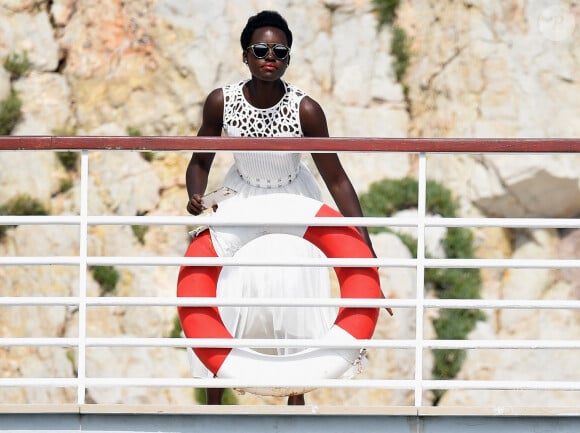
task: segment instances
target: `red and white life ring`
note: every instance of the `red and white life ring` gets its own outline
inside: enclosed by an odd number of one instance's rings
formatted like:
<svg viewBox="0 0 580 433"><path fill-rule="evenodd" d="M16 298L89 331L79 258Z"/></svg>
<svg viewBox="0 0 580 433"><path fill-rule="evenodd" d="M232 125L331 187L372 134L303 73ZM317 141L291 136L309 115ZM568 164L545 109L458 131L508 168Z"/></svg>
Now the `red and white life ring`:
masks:
<svg viewBox="0 0 580 433"><path fill-rule="evenodd" d="M208 369L218 378L250 379L255 378L261 381L278 381L282 374L285 378L296 378L302 382L312 380L340 377L354 365L360 357L360 349L313 348L282 356L263 354L247 348L194 348L194 352ZM185 257L208 257L231 256L241 247L252 240L265 234L284 233L299 236L315 245L329 258L373 258L372 253L360 234L354 227L337 226L283 227L250 226L242 230L238 227L229 234L227 227L221 227L233 248L223 252L213 242L209 230L204 231L192 241L186 252ZM271 194L242 199L233 198L221 203L218 214L242 219L267 220L286 219L290 216L341 217L340 213L325 204L307 197L288 194ZM324 339L338 343L371 338L374 332L379 313L379 308L365 308L343 307L338 310L336 320ZM189 338L234 338L223 323L217 307L179 307L178 310L185 336ZM335 267L342 298L381 298L381 292L377 267ZM215 297L219 276L222 268L218 266L188 266L180 269L176 294L180 297ZM258 388L245 390L258 394L267 395L288 395L302 393L308 390L304 388Z"/></svg>

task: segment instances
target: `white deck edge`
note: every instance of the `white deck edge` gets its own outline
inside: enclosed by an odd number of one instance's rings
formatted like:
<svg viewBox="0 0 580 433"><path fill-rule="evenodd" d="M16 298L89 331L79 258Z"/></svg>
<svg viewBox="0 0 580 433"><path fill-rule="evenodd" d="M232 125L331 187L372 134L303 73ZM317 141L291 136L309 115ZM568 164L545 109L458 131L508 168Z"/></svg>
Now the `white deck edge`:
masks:
<svg viewBox="0 0 580 433"><path fill-rule="evenodd" d="M344 406L322 406L312 405L298 406L266 405L262 406L244 405L225 405L219 406L197 405L141 405L107 404L0 404L0 414L115 414L138 415L150 414L169 415L309 415L356 416L416 416L429 417L446 416L527 417L562 417L569 416L576 417L580 416L580 407L514 407L508 406L486 407L436 407L424 406L420 407L406 406L369 406L349 407L346 411Z"/></svg>

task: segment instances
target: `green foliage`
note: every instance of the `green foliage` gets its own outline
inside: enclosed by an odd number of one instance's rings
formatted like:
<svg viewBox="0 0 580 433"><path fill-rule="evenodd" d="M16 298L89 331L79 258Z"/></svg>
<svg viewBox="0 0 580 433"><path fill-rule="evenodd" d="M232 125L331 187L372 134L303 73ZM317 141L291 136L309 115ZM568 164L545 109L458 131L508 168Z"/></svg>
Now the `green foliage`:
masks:
<svg viewBox="0 0 580 433"><path fill-rule="evenodd" d="M434 322L434 327L438 336L441 339L465 339L466 335L475 329L475 323L483 318L483 314L480 310L472 309L445 309L440 312L439 316ZM447 378L455 376L454 375L452 376L447 376Z"/></svg>
<svg viewBox="0 0 580 433"><path fill-rule="evenodd" d="M430 268L425 271L427 279L433 286L439 298L444 299L478 299L482 282L478 269L438 269Z"/></svg>
<svg viewBox="0 0 580 433"><path fill-rule="evenodd" d="M222 398L222 405L234 405L238 404L238 399L235 393L230 389L225 389ZM194 396L196 401L200 404L207 404L207 396L205 388L196 388L194 392Z"/></svg>
<svg viewBox="0 0 580 433"><path fill-rule="evenodd" d="M65 355L67 360L68 360L72 367L73 371L77 372L77 358L75 349L68 349Z"/></svg>
<svg viewBox="0 0 580 433"><path fill-rule="evenodd" d="M0 206L0 215L21 216L49 215L48 211L42 203L26 194L22 194L17 196L16 196ZM8 229L16 226L12 226L0 225L0 240L5 236Z"/></svg>
<svg viewBox="0 0 580 433"><path fill-rule="evenodd" d="M409 37L404 29L394 24L397 14L397 10L401 0L372 0L373 10L378 14L378 24L379 28L385 25L393 25L392 32L393 32L390 53L394 58L393 65L394 71L398 82L401 82L410 63L411 54ZM404 92L408 95L408 87L404 85Z"/></svg>
<svg viewBox="0 0 580 433"><path fill-rule="evenodd" d="M143 225L132 225L131 228L134 235L142 246L143 245L145 244L145 236L149 229L149 226Z"/></svg>
<svg viewBox="0 0 580 433"><path fill-rule="evenodd" d="M12 87L10 93L6 99L0 101L0 135L10 135L21 115L22 102L17 93ZM11 80L18 78L28 72L31 65L28 59L28 55L25 51L23 54L13 53L6 58L3 65L5 70L9 72L11 76Z"/></svg>
<svg viewBox="0 0 580 433"><path fill-rule="evenodd" d="M143 151L145 152L140 152L140 155L145 161L150 162L154 159L155 153L150 151Z"/></svg>
<svg viewBox="0 0 580 433"><path fill-rule="evenodd" d="M136 127L132 126L128 126L126 129L128 135L130 136L137 137L142 136L142 133L140 129Z"/></svg>
<svg viewBox="0 0 580 433"><path fill-rule="evenodd" d="M57 151L56 154L57 158L62 166L64 167L68 174L68 176L60 180L59 192L64 193L68 191L74 187L74 183L73 179L71 175L78 172L79 160L79 152L67 151ZM59 133L56 135L63 135L65 134Z"/></svg>
<svg viewBox="0 0 580 433"><path fill-rule="evenodd" d="M77 132L77 128L73 127L69 127L71 128L58 128L53 130L53 135L60 136L76 136L78 131Z"/></svg>
<svg viewBox="0 0 580 433"><path fill-rule="evenodd" d="M447 257L464 258L474 258L475 256L473 246L473 241L474 241L472 232L464 229L452 227L448 229L447 235L443 243L443 246Z"/></svg>
<svg viewBox="0 0 580 433"><path fill-rule="evenodd" d="M385 179L375 182L370 185L368 193L361 195L360 200L361 205L367 216L381 217L382 216L390 216L398 210L408 208L417 207L418 186L416 180L409 177L397 180Z"/></svg>
<svg viewBox="0 0 580 433"><path fill-rule="evenodd" d="M418 185L416 179L410 177L406 177L401 179L385 179L375 182L370 185L368 193L361 195L360 199L361 205L367 216L390 216L400 210L418 207ZM445 187L434 181L428 180L426 186L426 196L427 194L426 207L429 212L447 217L454 217L458 206L457 202L453 198L451 192Z"/></svg>
<svg viewBox="0 0 580 433"><path fill-rule="evenodd" d="M0 215L17 215L21 216L30 215L48 215L48 211L41 202L33 198L26 194L22 194L13 198L3 205L0 206Z"/></svg>
<svg viewBox="0 0 580 433"><path fill-rule="evenodd" d="M151 162L152 162L155 156L155 152L149 151L142 151L144 152L140 152L140 156L146 161L150 163Z"/></svg>
<svg viewBox="0 0 580 433"><path fill-rule="evenodd" d="M19 97L16 91L12 89L8 97L0 102L0 135L10 135L21 115L22 102Z"/></svg>
<svg viewBox="0 0 580 433"><path fill-rule="evenodd" d="M72 189L74 185L74 183L72 179L68 178L64 178L60 180L59 193L64 193Z"/></svg>
<svg viewBox="0 0 580 433"><path fill-rule="evenodd" d="M227 405L233 405L238 404L238 399L236 395L233 390L229 389L225 389L224 394L222 398L222 404Z"/></svg>
<svg viewBox="0 0 580 433"><path fill-rule="evenodd" d="M112 266L92 266L90 270L94 279L98 283L101 288L103 294L113 293L120 278L119 272Z"/></svg>
<svg viewBox="0 0 580 433"><path fill-rule="evenodd" d="M410 63L410 42L405 30L398 26L393 26L393 36L391 46L391 53L394 58L393 66L395 71L395 75L398 82L401 82Z"/></svg>
<svg viewBox="0 0 580 433"><path fill-rule="evenodd" d="M20 54L16 53L10 54L5 60L3 65L6 71L7 71L11 74L12 78L18 78L26 74L31 68L31 64L28 58L27 52Z"/></svg>
<svg viewBox="0 0 580 433"><path fill-rule="evenodd" d="M384 179L371 185L368 192L359 198L365 215L378 217L383 216L390 216L399 210L417 207L418 197L418 185L415 179L407 177L399 180ZM425 286L433 289L440 299L479 299L482 285L481 275L479 269L449 269L427 268L425 272ZM475 328L476 322L485 318L480 309L442 309L439 313L439 317L432 322L438 339L464 339ZM458 206L451 193L445 186L433 181L428 181L426 187L426 206L428 212L446 217L455 217ZM471 258L475 256L472 233L468 229L449 227L443 243L444 250L447 258ZM465 350L453 349L435 349L434 354L434 366L432 372L435 379L449 379L455 377L459 371L466 355ZM416 258L416 240L410 236L397 234ZM437 404L445 390L435 390L434 404ZM391 231L385 228L370 228L370 232Z"/></svg>
<svg viewBox="0 0 580 433"><path fill-rule="evenodd" d="M450 379L454 377L460 369L456 367L461 366L466 357L466 353L464 350L452 349L433 349L434 365L432 372L435 378L444 379ZM434 390L434 401L436 405L446 391L444 390Z"/></svg>
<svg viewBox="0 0 580 433"><path fill-rule="evenodd" d="M63 152L57 152L57 157L64 168L69 172L76 172L78 169L79 153L71 151L65 151Z"/></svg>
<svg viewBox="0 0 580 433"><path fill-rule="evenodd" d="M378 14L379 26L386 24L392 24L396 16L396 11L399 5L400 0L373 0L372 3L373 7L373 11Z"/></svg>
<svg viewBox="0 0 580 433"><path fill-rule="evenodd" d="M145 236L149 229L149 226L145 225L132 225L131 228L134 235L142 246L143 245L145 244ZM139 212L138 211L137 216L142 216L146 214L146 212Z"/></svg>
<svg viewBox="0 0 580 433"><path fill-rule="evenodd" d="M173 323L173 327L169 334L169 338L181 338L182 334L182 327L181 323L180 318L177 314L174 318Z"/></svg>

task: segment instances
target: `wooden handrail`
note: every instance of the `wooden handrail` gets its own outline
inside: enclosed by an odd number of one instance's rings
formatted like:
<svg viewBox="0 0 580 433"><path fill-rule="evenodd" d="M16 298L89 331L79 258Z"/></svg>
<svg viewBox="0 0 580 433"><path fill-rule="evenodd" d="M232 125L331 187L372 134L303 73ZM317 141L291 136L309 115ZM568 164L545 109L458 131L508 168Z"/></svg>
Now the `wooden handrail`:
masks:
<svg viewBox="0 0 580 433"><path fill-rule="evenodd" d="M306 152L404 152L451 153L580 153L580 138L567 139L559 138L540 139L534 138L381 138L245 138L223 137L185 137L152 136L142 137L116 136L0 136L0 150L123 150L146 151L265 151L272 150Z"/></svg>

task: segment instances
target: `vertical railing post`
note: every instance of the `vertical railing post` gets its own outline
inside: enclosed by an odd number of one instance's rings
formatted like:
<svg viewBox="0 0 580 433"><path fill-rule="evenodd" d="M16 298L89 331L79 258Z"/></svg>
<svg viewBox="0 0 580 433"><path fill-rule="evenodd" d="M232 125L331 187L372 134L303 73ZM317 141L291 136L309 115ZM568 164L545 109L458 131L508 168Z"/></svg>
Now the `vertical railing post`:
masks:
<svg viewBox="0 0 580 433"><path fill-rule="evenodd" d="M86 353L86 313L87 307L86 303L87 289L87 262L88 250L87 252L88 224L87 220L88 212L88 150L82 150L81 155L80 203L79 248L79 291L78 296L79 300L78 311L78 325L77 392L77 398L78 404L84 404L85 400Z"/></svg>
<svg viewBox="0 0 580 433"><path fill-rule="evenodd" d="M415 373L415 406L418 407L422 405L423 382L423 362L424 334L423 329L424 325L423 321L424 315L424 274L425 244L425 228L426 206L426 153L419 153L418 182L418 195L417 256L416 279L416 298L417 302L416 309Z"/></svg>

